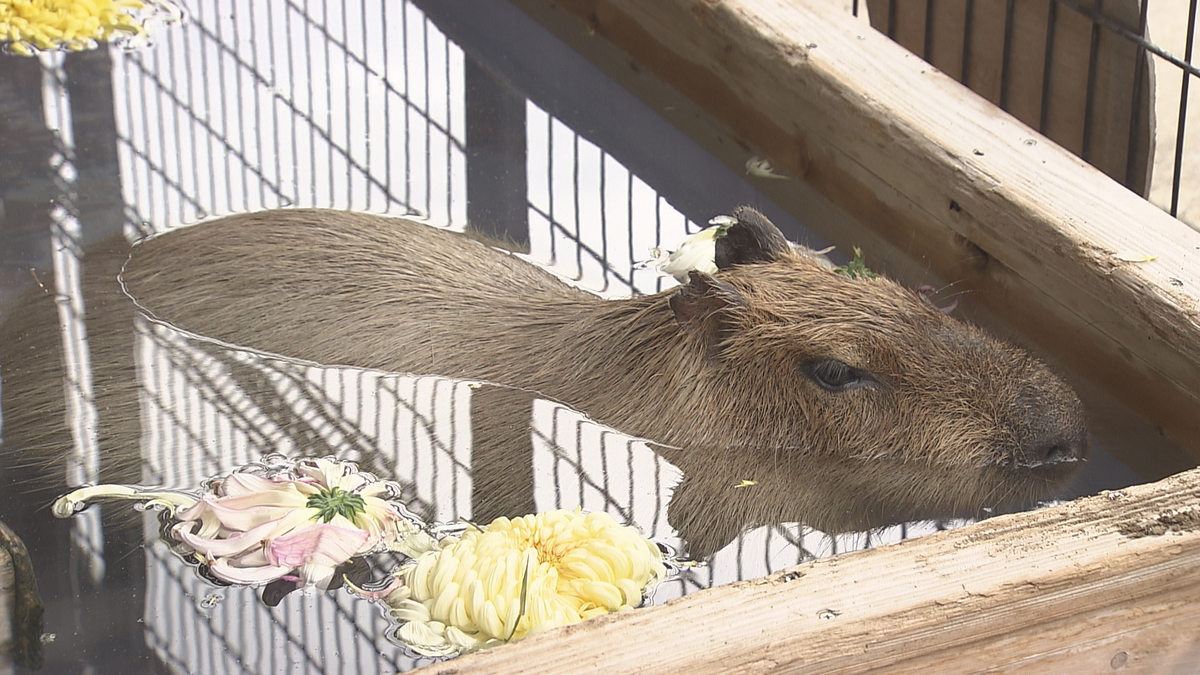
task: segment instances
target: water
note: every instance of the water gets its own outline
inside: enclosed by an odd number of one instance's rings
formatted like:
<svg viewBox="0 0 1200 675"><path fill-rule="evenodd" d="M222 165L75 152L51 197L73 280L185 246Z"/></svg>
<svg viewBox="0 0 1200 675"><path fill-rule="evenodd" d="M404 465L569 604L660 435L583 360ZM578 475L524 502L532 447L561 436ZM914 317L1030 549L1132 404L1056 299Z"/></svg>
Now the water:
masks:
<svg viewBox="0 0 1200 675"><path fill-rule="evenodd" d="M115 281L132 239L216 215L286 205L310 205L419 216L460 229L469 221L514 223L496 234L529 244L530 257L585 288L610 296L657 291L669 282L634 265L658 245L670 246L739 203L758 206L790 236L819 249L824 245L755 188L505 3L478 1L460 16L440 3L194 3L187 24L164 29L147 49L35 58L1 57L0 170L4 230L0 232L0 361L3 445L0 449L0 518L26 540L46 605L46 672L394 672L425 664L385 638L390 625L377 607L345 592L289 594L274 609L261 602L257 588L213 587L159 541L157 517L125 506L105 505L68 520L53 520L47 505L72 486L98 482L187 487L272 452L341 456L400 483L411 510L431 521L479 520L501 512L576 508L607 511L669 547L685 548L665 512L682 473L645 442L603 426L560 404L480 383L299 362L202 339L140 317ZM929 522L834 539L792 522L755 527L720 546L706 566L688 568L656 590L655 603L717 584L753 578L809 559L936 530ZM480 416L515 406L527 414L514 436L528 445L520 460L483 450L472 431ZM1113 487L1133 479L1118 472L1092 481Z"/></svg>

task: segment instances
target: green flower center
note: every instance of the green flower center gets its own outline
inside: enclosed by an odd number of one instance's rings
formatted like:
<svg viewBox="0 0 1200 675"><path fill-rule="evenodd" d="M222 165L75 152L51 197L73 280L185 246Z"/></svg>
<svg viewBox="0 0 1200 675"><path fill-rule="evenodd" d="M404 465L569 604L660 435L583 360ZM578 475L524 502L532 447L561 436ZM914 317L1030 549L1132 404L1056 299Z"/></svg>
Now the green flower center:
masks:
<svg viewBox="0 0 1200 675"><path fill-rule="evenodd" d="M335 486L309 496L305 506L319 510L316 519L328 524L335 516L340 515L353 522L357 515L365 513L366 504L364 499L361 495L345 491Z"/></svg>

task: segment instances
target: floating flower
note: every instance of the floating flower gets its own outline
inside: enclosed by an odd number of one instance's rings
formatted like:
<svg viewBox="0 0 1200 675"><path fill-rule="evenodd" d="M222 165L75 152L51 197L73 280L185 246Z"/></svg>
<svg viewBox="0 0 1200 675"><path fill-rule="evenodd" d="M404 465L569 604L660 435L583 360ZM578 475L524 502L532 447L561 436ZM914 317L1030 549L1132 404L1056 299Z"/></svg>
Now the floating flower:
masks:
<svg viewBox="0 0 1200 675"><path fill-rule="evenodd" d="M353 463L321 458L289 460L277 456L266 458L276 465L254 465L208 482L206 493L198 498L183 492L149 490L124 486L99 486L80 489L56 501L53 513L64 518L90 502L101 498L138 500L164 506L178 522L170 528L172 537L187 545L206 564L214 577L235 584L261 584L283 579L301 585L329 586L336 568L352 558L381 550L405 550L404 539L418 531L418 526L406 518L392 498L393 486L359 470Z"/></svg>
<svg viewBox="0 0 1200 675"><path fill-rule="evenodd" d="M396 525L409 525L393 506L380 497L388 492L386 484L358 472L352 464L323 459L298 461L292 474L265 478L252 473L234 473L215 483L213 491L193 506L175 515L180 522L172 528L172 534L205 558L214 577L234 583L262 583L282 578L326 588L332 579L334 568L350 559L385 547L402 536ZM404 533L417 529L410 524Z"/></svg>
<svg viewBox="0 0 1200 675"><path fill-rule="evenodd" d="M606 613L640 606L647 588L661 579L665 571L660 550L635 530L618 524L608 513L558 510L514 519L499 518L483 529L469 529L459 537L447 537L397 573L404 584L385 599L396 619L403 622L395 635L417 652L432 656L445 656L503 642Z"/></svg>
<svg viewBox="0 0 1200 675"><path fill-rule="evenodd" d="M39 50L67 49L75 51L94 48L100 42L118 42L147 35L151 24L157 21L172 23L182 19L182 11L168 0L0 0L0 42L7 42L9 51L19 55L30 55Z"/></svg>

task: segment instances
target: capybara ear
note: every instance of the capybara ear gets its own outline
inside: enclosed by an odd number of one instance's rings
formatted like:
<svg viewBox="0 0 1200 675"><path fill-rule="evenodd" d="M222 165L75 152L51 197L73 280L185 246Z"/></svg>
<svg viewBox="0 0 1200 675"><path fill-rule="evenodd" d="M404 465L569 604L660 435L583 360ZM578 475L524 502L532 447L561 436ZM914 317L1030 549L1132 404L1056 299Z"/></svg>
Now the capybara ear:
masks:
<svg viewBox="0 0 1200 675"><path fill-rule="evenodd" d="M689 283L680 286L678 291L669 299L669 304L679 325L689 332L697 335L706 346L709 355L715 355L719 345L731 329L732 314L747 306L740 292L729 284L703 272L689 271Z"/></svg>
<svg viewBox="0 0 1200 675"><path fill-rule="evenodd" d="M768 219L752 207L742 206L734 210L733 217L736 222L731 225L723 236L716 239L714 262L720 271L736 265L777 260L784 254L791 251L791 246L777 227Z"/></svg>

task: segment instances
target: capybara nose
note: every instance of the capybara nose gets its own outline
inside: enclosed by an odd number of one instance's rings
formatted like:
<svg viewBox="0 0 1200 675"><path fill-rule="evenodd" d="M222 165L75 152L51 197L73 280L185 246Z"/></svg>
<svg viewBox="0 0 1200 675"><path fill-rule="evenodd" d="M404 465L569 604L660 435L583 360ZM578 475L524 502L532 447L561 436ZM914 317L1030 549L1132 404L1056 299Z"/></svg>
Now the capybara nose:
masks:
<svg viewBox="0 0 1200 675"><path fill-rule="evenodd" d="M1022 411L1018 416L1018 438L1022 439L1016 460L1018 465L1031 467L1068 464L1085 460L1090 450L1090 442L1084 409L1074 392L1061 383L1044 383L1043 387L1035 392L1031 391L1019 399L1017 404ZM1029 379L1036 381L1036 376Z"/></svg>
<svg viewBox="0 0 1200 675"><path fill-rule="evenodd" d="M1071 401L1076 404L1059 407L1051 406L1051 410L1034 416L1027 421L1025 440L1016 459L1018 465L1032 467L1073 463L1085 460L1090 450L1090 439L1082 412L1082 408L1077 402Z"/></svg>
<svg viewBox="0 0 1200 675"><path fill-rule="evenodd" d="M1086 433L1065 435L1060 438L1052 438L1046 440L1034 448L1029 454L1030 463L1034 465L1056 464L1081 461L1086 459L1090 448L1089 438Z"/></svg>

